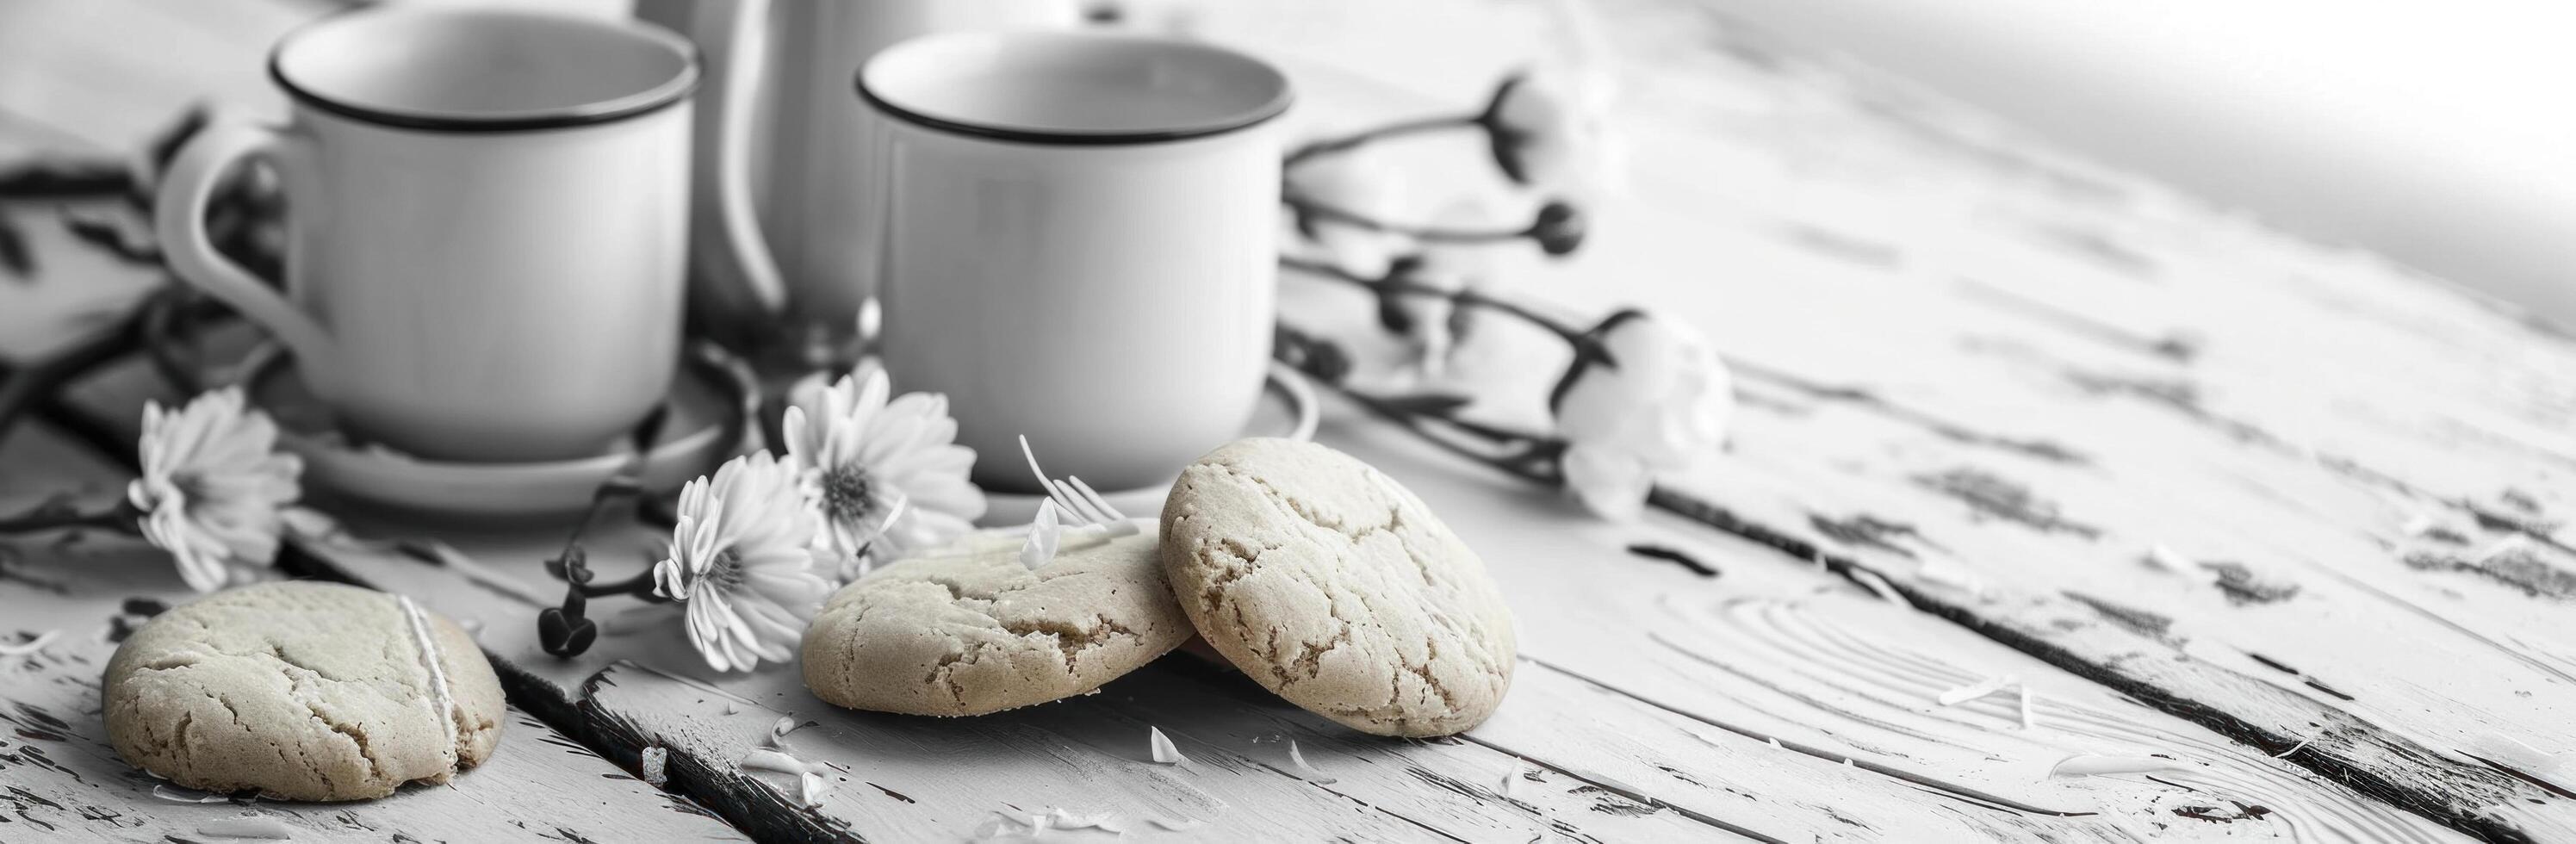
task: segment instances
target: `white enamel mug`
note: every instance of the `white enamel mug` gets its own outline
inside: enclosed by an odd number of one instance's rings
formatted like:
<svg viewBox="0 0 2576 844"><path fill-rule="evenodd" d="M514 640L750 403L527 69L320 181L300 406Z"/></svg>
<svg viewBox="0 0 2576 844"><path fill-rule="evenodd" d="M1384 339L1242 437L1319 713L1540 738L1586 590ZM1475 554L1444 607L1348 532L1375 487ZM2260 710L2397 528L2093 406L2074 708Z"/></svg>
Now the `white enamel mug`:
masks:
<svg viewBox="0 0 2576 844"><path fill-rule="evenodd" d="M565 459L597 454L662 400L674 375L681 327L689 190L690 102L698 71L689 41L650 25L496 10L416 10L393 5L335 15L290 34L272 52L270 73L295 103L284 128L223 125L204 131L178 156L160 188L157 227L176 273L269 330L294 354L297 372L352 436L426 458L498 462ZM211 249L202 221L209 194L231 164L261 158L277 169L288 198L287 294L280 295Z"/></svg>
<svg viewBox="0 0 2576 844"><path fill-rule="evenodd" d="M1102 490L1166 483L1188 460L1241 435L1262 389L1272 336L1282 149L1277 120L1292 100L1286 77L1257 59L1207 45L1134 36L1062 31L933 34L879 52L860 73L860 96L875 110L884 225L877 231L884 319L881 355L899 389L945 392L959 426L958 441L980 453L974 480L990 489L1036 489L1015 455L1025 434L1051 470L1077 475Z"/></svg>

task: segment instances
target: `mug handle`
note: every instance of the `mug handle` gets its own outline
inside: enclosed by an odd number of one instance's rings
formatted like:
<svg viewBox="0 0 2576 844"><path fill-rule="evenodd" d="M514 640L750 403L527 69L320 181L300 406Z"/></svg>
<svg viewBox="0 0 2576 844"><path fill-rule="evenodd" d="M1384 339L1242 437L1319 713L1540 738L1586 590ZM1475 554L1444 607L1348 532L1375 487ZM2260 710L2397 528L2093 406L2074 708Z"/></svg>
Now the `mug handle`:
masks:
<svg viewBox="0 0 2576 844"><path fill-rule="evenodd" d="M187 143L162 177L156 198L155 233L175 276L216 298L261 326L285 345L309 374L333 360L329 338L321 326L271 286L217 251L206 232L204 217L213 193L234 163L256 157L278 158L289 151L296 138L275 129L252 125L214 123Z"/></svg>
<svg viewBox="0 0 2576 844"><path fill-rule="evenodd" d="M714 226L722 235L711 242L723 253L702 258L700 268L708 278L701 295L719 320L761 320L764 324L786 309L788 296L785 283L757 218L751 170L753 131L762 80L770 6L769 0L732 0L697 4L693 14L713 17L696 25L710 78L703 107L716 111L713 137L698 138L714 146L714 174L699 173L698 188L713 191L713 203L698 202L697 226Z"/></svg>

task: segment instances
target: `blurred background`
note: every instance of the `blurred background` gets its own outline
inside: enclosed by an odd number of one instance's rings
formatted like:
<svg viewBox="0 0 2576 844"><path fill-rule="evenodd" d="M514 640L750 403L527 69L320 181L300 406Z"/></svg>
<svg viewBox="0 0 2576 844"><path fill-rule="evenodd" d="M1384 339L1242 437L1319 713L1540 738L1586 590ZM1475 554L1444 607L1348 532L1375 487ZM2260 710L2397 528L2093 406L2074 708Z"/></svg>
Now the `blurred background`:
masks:
<svg viewBox="0 0 2576 844"><path fill-rule="evenodd" d="M2165 0L2143 4L2104 0L1689 0L1707 4L1809 48L1837 52L2009 120L2081 156L2140 173L2312 239L2360 245L2432 274L2527 305L2565 327L2576 323L2576 118L2566 108L2565 85L2576 78L2576 6L2520 0Z"/></svg>
<svg viewBox="0 0 2576 844"><path fill-rule="evenodd" d="M2563 329L2576 319L2576 124L2560 91L2576 74L2576 52L2563 43L2576 26L2576 7L2523 0L2167 0L2155 3L2061 0L1614 0L1616 6L1663 5L1729 19L1738 41L1755 32L1797 53L1846 59L1938 97L1961 101L2076 157L2140 174L2309 239L2365 249L2453 283L2522 304ZM200 98L249 107L276 101L258 66L186 55L209 31L256 44L335 3L331 0L0 0L0 124L65 137L65 143L130 148L157 127L141 123L154 109L122 108L125 118L87 119L88 102L165 103L169 114ZM1479 7L1527 5L1538 0L1439 0L1402 13L1445 15L1457 25L1459 51L1472 52ZM1192 17L1188 0L1097 1L1147 25L1186 29ZM1392 11L1366 0L1306 0L1292 6L1312 26L1330 26ZM124 40L173 44L147 64L91 49L103 32ZM622 15L626 0L515 0Z"/></svg>

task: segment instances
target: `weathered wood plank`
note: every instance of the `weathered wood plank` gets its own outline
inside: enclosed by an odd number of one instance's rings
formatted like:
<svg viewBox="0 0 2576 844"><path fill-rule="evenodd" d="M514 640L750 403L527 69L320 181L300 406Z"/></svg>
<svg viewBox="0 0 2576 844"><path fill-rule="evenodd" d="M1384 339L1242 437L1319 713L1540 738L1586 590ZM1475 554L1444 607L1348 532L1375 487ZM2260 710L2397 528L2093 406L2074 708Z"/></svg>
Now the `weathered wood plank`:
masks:
<svg viewBox="0 0 2576 844"><path fill-rule="evenodd" d="M15 646L40 635L52 638L29 654L0 657L0 841L119 841L210 840L234 817L268 818L302 841L743 840L741 834L686 798L648 786L535 719L515 709L497 754L444 787L410 787L386 799L353 803L296 803L206 795L171 787L123 761L107 742L99 695L100 675L122 636L147 613L192 597L163 553L116 537L70 538L43 535L0 545L0 642ZM63 441L21 432L0 449L0 505L16 511L48 493L79 490L112 499L122 481Z"/></svg>
<svg viewBox="0 0 2576 844"><path fill-rule="evenodd" d="M2448 840L2431 825L2291 764L1918 613L1890 605L1824 569L1671 517L1635 526L1606 525L1566 514L1565 503L1546 492L1497 493L1493 472L1443 454L1427 454L1392 430L1348 426L1332 431L1332 441L1405 480L1481 549L1520 611L1525 653L1550 667L1707 725L1698 734L1778 739L1794 750L1831 762L1847 757L1870 772L2045 820L2043 811L2098 812L2119 828L2170 837L2238 832L2202 823L2176 824L2176 809L2234 800L2273 809L2282 825L2388 840ZM2051 767L2073 755L2139 756L2166 753L2187 769L2164 778L2197 786L2197 791L2141 778L2051 778ZM2011 676L2034 689L2032 727L2021 728L2012 695L1943 708L1939 694L1997 676ZM1722 573L1712 580L1671 564L1615 550L1633 543L1680 549ZM1630 764L1669 764L1690 757L1665 745L1661 752L1609 754Z"/></svg>
<svg viewBox="0 0 2576 844"><path fill-rule="evenodd" d="M982 823L996 811L1116 811L1132 819L1224 805L1230 821L1330 833L1408 822L1474 840L1517 828L1461 824L1481 812L1568 825L1581 835L1625 837L1596 818L1616 797L1773 840L1870 836L1870 831L1911 830L1940 839L2050 839L2243 834L2173 812L2240 801L2271 813L2252 829L2314 828L2398 840L2449 840L2427 823L1921 615L1890 616L1831 577L1739 544L1705 551L1730 573L1716 583L1616 551L1625 541L1704 543L1696 528L1668 524L1644 535L1565 512L1550 496L1497 483L1478 469L1436 462L1384 429L1339 427L1332 438L1403 477L1481 546L1522 614L1529 662L1499 716L1467 736L1474 746L1421 746L1359 738L1288 707L1247 684L1209 681L1207 671L1160 665L1084 699L988 718L947 721L844 712L816 702L788 669L715 677L697 666L668 610L620 611L618 601L593 604L611 628L592 654L571 662L541 655L533 642L533 606L503 596L545 590L538 566L552 535L470 537L450 532L504 588L467 584L457 572L382 549L322 548L340 570L466 617L480 617L520 700L593 737L621 759L653 744L667 747L678 783L764 835L924 836ZM1769 642L1710 626L1716 606L1741 603L1801 613L1811 604L1832 604L1836 620L1906 647L1897 669L1765 653L1793 646L1795 636L1760 627ZM835 763L917 801L892 814L856 785L808 811L778 778L734 767L780 717L817 723L788 742L805 759ZM2020 733L1986 706L1935 709L1940 680L1975 681L1970 664L2044 683L2039 730ZM1172 797L1163 770L1139 760L1148 724L1233 766L1221 787L1188 780L1209 802ZM2162 783L2133 778L2049 781L2049 766L2074 753L2128 754L2173 753L2184 768ZM1475 792L1419 794L1422 784L1477 783L1475 771L1503 771L1516 755L1592 803ZM1327 790L1393 814L1354 818L1275 757L1281 735L1299 740L1305 759L1340 781ZM1750 661L1715 667L1680 650L1714 635ZM596 553L604 578L642 564ZM606 537L599 548L649 545L650 535ZM1241 807L1302 806L1291 821Z"/></svg>
<svg viewBox="0 0 2576 844"><path fill-rule="evenodd" d="M1629 780L1582 773L1634 765L1629 744L1560 743L1538 750L1486 735L1531 735L1590 720L1681 736L1687 720L1620 697L1584 701L1562 691L1549 695L1515 694L1496 721L1459 743L1415 743L1361 737L1285 704L1255 686L1177 655L1086 698L982 718L941 720L842 711L811 698L790 667L742 675L709 675L680 640L675 620L655 611L617 615L595 652L573 662L543 656L533 643L533 607L509 604L443 570L403 556L343 547L323 551L330 561L356 577L492 617L485 642L516 652L508 682L528 700L562 700L558 710L621 757L657 743L688 765L675 779L749 829L780 836L917 837L958 834L994 816L1059 806L1078 813L1113 811L1132 820L1130 834L1180 833L1146 823L1149 817L1208 822L1180 837L1294 831L1290 837L1429 833L1468 840L1629 839L1736 833L1760 840L1805 840L1910 824L1956 837L2034 839L2099 824L1998 821L1952 812L1950 801L1825 760L1790 754L1747 765L1729 755L1770 748L1735 735L1662 746L1673 767L1691 777ZM840 765L854 781L889 788L914 800L893 813L869 788L837 789L810 811L775 777L742 773L734 766L781 716L817 724L789 737L801 757ZM1143 761L1147 726L1160 727L1203 765L1198 769L1166 769ZM537 584L533 542L509 557L492 544L476 548L498 575ZM1525 686L1564 689L1576 681L1536 664L1523 665ZM1499 793L1514 756L1526 758L1539 780ZM1285 756L1289 738L1320 775L1300 771Z"/></svg>
<svg viewBox="0 0 2576 844"><path fill-rule="evenodd" d="M2576 438L2576 346L2535 329L2510 309L2437 287L2360 254L2303 245L2121 176L2097 172L1899 88L1769 47L1679 3L1621 2L1607 31L1631 86L1628 120L1641 178L1624 204L1605 207L1595 243L1572 263L1527 274L1534 296L1584 308L1645 301L1697 323L1736 359L1743 405L1728 453L1676 488L1722 506L1743 530L1803 556L1812 547L1884 572L1968 626L2275 753L2309 740L2292 760L2489 837L2571 833L2564 785L2528 782L2576 746L2576 689L2552 628L2564 626L2576 564L2563 532ZM1267 38L1253 25L1236 34L1378 78L1474 80L1477 61L1444 50L1434 71L1420 51L1353 49L1391 36ZM1489 347L1465 349L1459 377L1486 395L1542 396L1559 359ZM2199 586L2140 562L2158 544L2209 564L2217 583ZM1914 576L1937 561L1962 563L1987 585L1972 595ZM1507 421L1544 419L1531 401L1486 410ZM1421 110L1422 99L1381 91L1390 113ZM1472 163L1471 147L1426 154ZM2511 763L2479 748L2521 749Z"/></svg>

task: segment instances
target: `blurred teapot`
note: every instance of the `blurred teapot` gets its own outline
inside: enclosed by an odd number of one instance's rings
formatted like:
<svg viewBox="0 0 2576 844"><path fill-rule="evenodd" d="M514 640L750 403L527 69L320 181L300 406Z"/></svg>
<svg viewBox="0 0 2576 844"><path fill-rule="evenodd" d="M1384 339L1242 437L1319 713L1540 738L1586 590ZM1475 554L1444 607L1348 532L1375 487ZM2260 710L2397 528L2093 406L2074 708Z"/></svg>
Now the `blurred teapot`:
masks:
<svg viewBox="0 0 2576 844"><path fill-rule="evenodd" d="M636 16L688 35L701 49L704 72L695 118L692 189L690 313L701 328L726 339L761 344L786 338L762 335L784 328L795 339L854 335L862 306L874 288L883 203L865 144L870 113L855 96L855 78L862 64L882 48L918 35L955 30L1074 27L1081 15L1077 0L677 0L636 0Z"/></svg>

